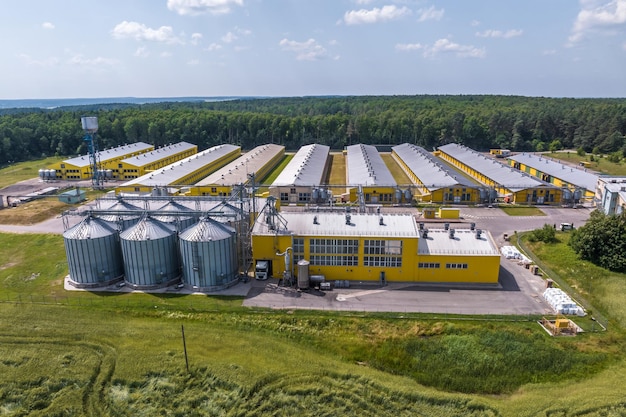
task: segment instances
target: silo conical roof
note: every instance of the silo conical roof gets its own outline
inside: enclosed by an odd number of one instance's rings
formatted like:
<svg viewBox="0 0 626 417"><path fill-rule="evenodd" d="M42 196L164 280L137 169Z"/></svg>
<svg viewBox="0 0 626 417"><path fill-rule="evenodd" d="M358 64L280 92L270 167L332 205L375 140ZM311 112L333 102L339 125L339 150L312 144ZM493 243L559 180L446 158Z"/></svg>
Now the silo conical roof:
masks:
<svg viewBox="0 0 626 417"><path fill-rule="evenodd" d="M117 211L122 212L135 211L139 212L143 211L143 209L119 199L117 202L110 207L101 210L106 212ZM117 222L119 216L108 214L98 215L97 209L94 214L103 219L109 221ZM121 219L129 219L136 218L141 214L137 212L137 215L121 215Z"/></svg>
<svg viewBox="0 0 626 417"><path fill-rule="evenodd" d="M171 201L166 204L158 209L159 212L164 212L161 214L156 214L152 216L160 221L165 222L174 222L178 220L188 219L188 218L192 217L191 211L193 210L175 201ZM178 214L183 213L185 214Z"/></svg>
<svg viewBox="0 0 626 417"><path fill-rule="evenodd" d="M84 219L79 223L62 233L64 238L77 240L84 239L95 239L112 235L118 232L103 220L90 216Z"/></svg>
<svg viewBox="0 0 626 417"><path fill-rule="evenodd" d="M143 217L137 224L121 233L120 237L125 240L137 240L135 241L154 240L169 237L174 233L173 230L157 220L150 217Z"/></svg>
<svg viewBox="0 0 626 417"><path fill-rule="evenodd" d="M190 241L202 242L214 240L221 240L231 238L235 232L235 229L208 218L203 218L195 225L182 232L179 237L183 240Z"/></svg>

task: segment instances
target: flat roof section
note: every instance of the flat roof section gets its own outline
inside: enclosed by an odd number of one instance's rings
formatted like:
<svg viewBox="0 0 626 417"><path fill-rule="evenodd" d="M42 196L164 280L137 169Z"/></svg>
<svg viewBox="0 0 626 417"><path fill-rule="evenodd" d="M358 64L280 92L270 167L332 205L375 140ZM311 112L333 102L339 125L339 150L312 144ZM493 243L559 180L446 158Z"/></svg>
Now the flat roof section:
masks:
<svg viewBox="0 0 626 417"><path fill-rule="evenodd" d="M272 187L285 186L319 186L324 180L324 169L328 160L330 150L329 146L317 144L310 144L301 147L284 169L280 173L271 185Z"/></svg>
<svg viewBox="0 0 626 417"><path fill-rule="evenodd" d="M535 155L528 153L520 153L506 158L531 167L539 171L547 174L553 177L558 178L576 186L591 191L595 191L599 175L588 172L584 169L571 167L552 159L539 155Z"/></svg>
<svg viewBox="0 0 626 417"><path fill-rule="evenodd" d="M256 147L208 176L194 185L199 186L205 186L218 184L231 186L238 184L245 184L249 181L248 174L257 172L279 154L284 152L284 146L275 144L264 144Z"/></svg>
<svg viewBox="0 0 626 417"><path fill-rule="evenodd" d="M115 148L107 149L97 152L98 159L103 163L109 160L122 157L132 153L141 152L146 152L153 149L153 145L142 142L137 142L132 144L123 145ZM89 155L85 155L65 160L64 163L80 167L85 167L90 165L90 160Z"/></svg>
<svg viewBox="0 0 626 417"><path fill-rule="evenodd" d="M299 236L339 237L346 238L373 237L385 238L418 237L418 230L413 216L405 214L385 214L381 215L373 214L346 213L310 212L282 212L281 215L287 223L287 231L278 231L279 235L292 233ZM275 234L276 232L270 229L261 216L255 224L253 234ZM349 216L349 225L346 220L346 216ZM382 217L382 225L380 220Z"/></svg>
<svg viewBox="0 0 626 417"><path fill-rule="evenodd" d="M452 239L450 236L450 230L440 229L429 229L426 237L421 237L418 243L418 254L423 255L469 255L473 256L477 255L496 256L501 256L489 232L482 230L480 233L480 238L476 238L477 230L463 229L455 229Z"/></svg>
<svg viewBox="0 0 626 417"><path fill-rule="evenodd" d="M454 171L449 167L441 162L433 155L421 147L407 143L392 147L392 149L422 183L427 188L432 191L438 189L457 185L461 185L469 187L476 187L476 185L462 175Z"/></svg>
<svg viewBox="0 0 626 417"><path fill-rule="evenodd" d="M138 167L148 165L176 154L197 148L197 146L183 141L156 149L152 151L128 158L127 158L119 162L123 163L133 165Z"/></svg>
<svg viewBox="0 0 626 417"><path fill-rule="evenodd" d="M463 145L451 143L446 145L440 146L438 149L492 180L503 187L514 192L530 188L543 187L547 185L551 185L533 178L528 174L526 174L505 165L491 158L485 156Z"/></svg>
<svg viewBox="0 0 626 417"><path fill-rule="evenodd" d="M204 166L212 163L239 149L239 146L228 144L222 144L208 149L154 171L122 184L121 187L138 184L146 186L163 186L175 184L180 179L196 171Z"/></svg>
<svg viewBox="0 0 626 417"><path fill-rule="evenodd" d="M347 185L385 186L396 187L397 183L375 147L371 145L359 144L347 146Z"/></svg>

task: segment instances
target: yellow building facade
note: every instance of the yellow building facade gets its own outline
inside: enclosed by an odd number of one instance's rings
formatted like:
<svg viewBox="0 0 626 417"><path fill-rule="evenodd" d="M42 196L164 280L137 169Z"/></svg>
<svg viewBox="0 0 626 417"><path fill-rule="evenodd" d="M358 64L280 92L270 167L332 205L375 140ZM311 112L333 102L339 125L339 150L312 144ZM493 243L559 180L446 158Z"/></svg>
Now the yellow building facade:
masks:
<svg viewBox="0 0 626 417"><path fill-rule="evenodd" d="M118 169L118 165L122 160L154 150L154 146L143 142L134 143L104 150L97 153L97 159L99 160L101 169L105 171L111 171L111 178L113 178L113 171ZM48 169L55 170L54 178L64 180L88 180L93 177L92 166L89 155L84 155L62 161L49 166Z"/></svg>
<svg viewBox="0 0 626 417"><path fill-rule="evenodd" d="M135 156L121 160L113 171L113 178L120 180L129 180L137 178L171 164L193 155L197 153L197 145L185 142L180 142L175 144L166 146Z"/></svg>
<svg viewBox="0 0 626 417"><path fill-rule="evenodd" d="M309 261L309 275L324 275L326 280L375 281L385 280L395 282L443 282L497 284L499 274L500 254L491 236L487 233L468 229L456 231L456 235L450 238L449 231L428 231L420 230L412 215L390 215L286 212L281 214L281 221L264 218L262 213L252 232L253 257L255 261L270 261L270 276L280 278L286 270L290 269L293 276L297 275L297 262L303 259ZM291 253L291 265L285 265L284 252Z"/></svg>

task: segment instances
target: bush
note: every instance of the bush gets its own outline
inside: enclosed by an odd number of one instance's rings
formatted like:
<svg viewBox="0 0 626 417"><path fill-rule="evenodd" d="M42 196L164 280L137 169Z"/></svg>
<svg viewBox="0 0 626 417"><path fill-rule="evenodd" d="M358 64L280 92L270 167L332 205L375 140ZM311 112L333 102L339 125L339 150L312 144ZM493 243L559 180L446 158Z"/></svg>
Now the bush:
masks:
<svg viewBox="0 0 626 417"><path fill-rule="evenodd" d="M534 242L540 241L546 243L554 243L558 241L556 238L556 232L555 227L548 224L544 224L544 226L540 229L536 229L531 232L529 237L529 241Z"/></svg>
<svg viewBox="0 0 626 417"><path fill-rule="evenodd" d="M626 237L626 214L606 216L603 212L596 210L591 215L589 220L585 225L574 231L569 242L570 246L583 260L587 260L598 266L614 271L621 272L626 272Z"/></svg>

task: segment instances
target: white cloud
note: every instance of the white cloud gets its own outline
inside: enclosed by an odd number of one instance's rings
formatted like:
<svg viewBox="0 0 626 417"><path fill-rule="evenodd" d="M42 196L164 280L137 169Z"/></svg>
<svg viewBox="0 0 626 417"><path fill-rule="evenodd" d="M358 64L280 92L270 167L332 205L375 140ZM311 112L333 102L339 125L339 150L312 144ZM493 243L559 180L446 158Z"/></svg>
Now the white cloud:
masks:
<svg viewBox="0 0 626 417"><path fill-rule="evenodd" d="M481 22L477 20L473 20L470 22L470 26L475 27L480 25L481 23Z"/></svg>
<svg viewBox="0 0 626 417"><path fill-rule="evenodd" d="M212 43L205 49L208 51L216 51L222 49L222 45L216 43Z"/></svg>
<svg viewBox="0 0 626 417"><path fill-rule="evenodd" d="M240 28L236 26L234 30L235 30L237 34L244 36L248 36L252 34L252 31L248 29L246 29Z"/></svg>
<svg viewBox="0 0 626 417"><path fill-rule="evenodd" d="M572 33L569 38L569 43L575 43L581 41L589 32L593 32L616 28L622 26L626 23L626 0L615 0L605 1L601 3L597 1L581 0L581 9L573 26Z"/></svg>
<svg viewBox="0 0 626 417"><path fill-rule="evenodd" d="M381 8L374 8L370 10L364 9L348 11L344 15L344 22L349 25L362 24L367 24L385 22L398 19L404 16L411 14L411 10L406 7L399 8L394 5L386 5Z"/></svg>
<svg viewBox="0 0 626 417"><path fill-rule="evenodd" d="M113 37L117 39L134 39L138 41L147 41L162 42L170 44L179 43L183 43L179 38L174 35L172 27L168 26L162 26L157 29L153 29L134 21L124 21L115 26L115 27L111 32Z"/></svg>
<svg viewBox="0 0 626 417"><path fill-rule="evenodd" d="M419 43L416 43L412 44L396 44L395 49L401 51L410 51L419 50L424 48L424 45L423 45Z"/></svg>
<svg viewBox="0 0 626 417"><path fill-rule="evenodd" d="M490 29L482 32L476 32L476 36L480 37L489 38L501 38L508 39L514 37L520 36L523 34L523 30L514 29L503 31Z"/></svg>
<svg viewBox="0 0 626 417"><path fill-rule="evenodd" d="M97 69L106 66L114 66L118 64L118 60L107 58L101 57L99 56L95 58L87 58L81 54L77 54L70 58L68 62L72 65L80 67L92 67Z"/></svg>
<svg viewBox="0 0 626 417"><path fill-rule="evenodd" d="M187 65L194 66L199 65L199 63L200 63L198 59L193 59L189 61L188 60Z"/></svg>
<svg viewBox="0 0 626 417"><path fill-rule="evenodd" d="M231 43L238 39L238 36L237 36L233 33L229 31L228 33L221 37L221 40L225 43Z"/></svg>
<svg viewBox="0 0 626 417"><path fill-rule="evenodd" d="M161 59L162 58L168 58L172 56L171 52L165 51L160 54Z"/></svg>
<svg viewBox="0 0 626 417"><path fill-rule="evenodd" d="M191 36L191 41L192 45L198 45L198 44L201 40L203 37L204 36L200 33L193 33Z"/></svg>
<svg viewBox="0 0 626 417"><path fill-rule="evenodd" d="M328 56L328 51L314 39L310 39L304 42L300 42L289 40L285 38L280 41L279 44L284 51L296 52L296 60L302 60L313 61L329 57Z"/></svg>
<svg viewBox="0 0 626 417"><path fill-rule="evenodd" d="M452 53L459 57L483 58L486 54L485 48L478 48L472 45L463 45L453 42L446 38L444 38L436 41L433 46L426 49L423 56L432 57L440 53Z"/></svg>
<svg viewBox="0 0 626 417"><path fill-rule="evenodd" d="M443 16L445 12L445 9L441 9L437 10L433 5L427 9L422 9L418 10L419 17L418 18L418 22L423 22L429 20L435 20L440 21Z"/></svg>
<svg viewBox="0 0 626 417"><path fill-rule="evenodd" d="M334 39L328 42L329 45L334 46L338 45L339 44L338 40Z"/></svg>
<svg viewBox="0 0 626 417"><path fill-rule="evenodd" d="M42 28L47 30L51 30L55 29L55 25L53 23L49 22L45 22L43 23L42 24Z"/></svg>
<svg viewBox="0 0 626 417"><path fill-rule="evenodd" d="M198 15L206 13L217 15L230 13L233 6L243 6L243 0L167 0L167 8L181 15Z"/></svg>
<svg viewBox="0 0 626 417"><path fill-rule="evenodd" d="M51 57L41 60L34 59L30 56L26 54L19 54L19 58L23 60L26 64L30 66L47 67L47 68L57 66L60 62L57 57Z"/></svg>
<svg viewBox="0 0 626 417"><path fill-rule="evenodd" d="M374 2L374 0L354 0L354 3L361 5L365 5L370 4Z"/></svg>
<svg viewBox="0 0 626 417"><path fill-rule="evenodd" d="M541 54L545 56L556 55L557 51L553 49L549 49L551 50L544 50Z"/></svg>
<svg viewBox="0 0 626 417"><path fill-rule="evenodd" d="M137 49L134 54L135 58L136 57L144 58L149 56L149 53L146 47L142 46L138 48Z"/></svg>

